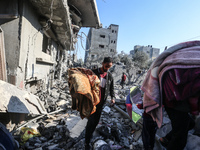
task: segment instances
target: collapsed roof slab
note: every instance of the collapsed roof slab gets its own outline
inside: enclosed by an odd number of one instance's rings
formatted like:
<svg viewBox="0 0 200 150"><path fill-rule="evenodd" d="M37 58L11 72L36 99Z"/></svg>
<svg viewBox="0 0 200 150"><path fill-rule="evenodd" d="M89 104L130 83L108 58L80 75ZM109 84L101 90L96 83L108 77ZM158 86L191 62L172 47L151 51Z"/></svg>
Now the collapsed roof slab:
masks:
<svg viewBox="0 0 200 150"><path fill-rule="evenodd" d="M69 6L74 8L78 14L81 19L82 25L82 27L86 27L101 28L102 26L100 22L98 11L97 7L96 0L68 0L68 2Z"/></svg>
<svg viewBox="0 0 200 150"><path fill-rule="evenodd" d="M89 27L100 28L101 24L99 18L98 10L97 9L96 0L58 0L54 1L36 0L29 0L30 2L34 7L36 12L39 14L40 18L39 20L42 26L46 26L50 25L52 27L47 30L52 30L47 32L53 39L61 44L64 49L69 50L73 50L74 48L72 42L74 37L72 29L73 23L78 22L82 22L79 24L75 24L81 27ZM73 13L71 9L75 9L77 13Z"/></svg>
<svg viewBox="0 0 200 150"><path fill-rule="evenodd" d="M47 26L48 30L52 30L53 31L48 31L50 35L54 40L59 42L62 46L63 48L67 50L71 49L71 40L73 35L71 26L71 22L69 10L67 3L67 0L46 1L43 0L29 0L34 7L36 12L39 14L40 18L39 20L42 26L45 27ZM57 34L60 33L60 29L65 32L61 33L63 34ZM50 27L51 25L51 29Z"/></svg>
<svg viewBox="0 0 200 150"><path fill-rule="evenodd" d="M0 107L0 112L5 113L5 112L16 113L34 114L38 115L39 114L45 114L47 113L43 103L37 96L30 93L26 91L20 89L13 85L8 83L1 80L0 81L0 100L1 98Z"/></svg>

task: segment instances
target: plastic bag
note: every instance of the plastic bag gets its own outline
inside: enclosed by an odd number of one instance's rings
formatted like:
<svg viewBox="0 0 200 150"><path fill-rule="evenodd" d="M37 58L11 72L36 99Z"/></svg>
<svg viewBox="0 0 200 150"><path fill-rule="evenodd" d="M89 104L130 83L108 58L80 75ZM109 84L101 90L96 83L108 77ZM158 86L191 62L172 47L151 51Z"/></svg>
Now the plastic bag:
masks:
<svg viewBox="0 0 200 150"><path fill-rule="evenodd" d="M39 132L35 129L26 127L22 127L21 130L21 134L22 132L21 137L21 141L24 142L25 142L30 138L37 136L41 136Z"/></svg>

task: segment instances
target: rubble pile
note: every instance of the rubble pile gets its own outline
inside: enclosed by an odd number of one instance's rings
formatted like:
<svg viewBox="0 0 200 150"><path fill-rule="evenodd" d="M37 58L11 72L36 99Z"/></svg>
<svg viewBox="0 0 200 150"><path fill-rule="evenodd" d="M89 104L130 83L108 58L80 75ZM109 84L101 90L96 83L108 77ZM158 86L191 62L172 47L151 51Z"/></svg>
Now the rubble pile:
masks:
<svg viewBox="0 0 200 150"><path fill-rule="evenodd" d="M65 92L66 90L66 86L64 91L61 88L55 88L51 95L40 94L44 97L53 99L52 97L54 96L54 103L57 109L50 108L49 111L53 110L59 112L51 115L46 115L39 119L33 121L27 124L27 127L33 128L37 130L40 134L40 136L36 136L29 138L26 142L22 143L22 133L15 133L15 138L18 139L18 142L21 143L20 149L24 149L31 150L29 149L42 150L52 150L67 149L76 150L80 149L80 150L84 148L84 138L85 130L81 133L79 137L72 138L70 135L70 131L68 128L67 123L69 116L73 114L79 116L79 113L76 111L72 111L71 109L67 109L63 111L58 111L62 106L69 108L71 107L70 98L68 100L69 93ZM91 143L94 147L96 142L101 140L108 144L111 149L128 149L132 146L132 149L142 149L142 145L141 136L134 136L136 132L139 128L128 118L125 117L114 108L109 106L109 103L107 103L103 110L101 119L98 125ZM116 104L122 111L126 111L125 104L125 100L117 99ZM125 91L118 92L123 99L125 96ZM68 103L64 103L64 105L58 105L63 100L68 101ZM48 99L47 101L50 106L52 102ZM67 97L64 99L63 95ZM62 85L66 85L63 82Z"/></svg>
<svg viewBox="0 0 200 150"><path fill-rule="evenodd" d="M72 135L72 131L74 127L81 119L79 113L75 110L71 110L71 105L72 99L70 94L68 84L66 79L61 81L56 79L56 83L50 91L52 92L45 92L41 90L37 91L36 95L45 103L45 107L48 113L48 114L39 116L35 119L27 121L24 125L18 128L13 133L13 135L19 144L20 150L83 150L84 148L85 132L84 127L78 136ZM142 118L135 124L128 115L126 111L126 104L125 106L126 96L128 95L133 84L126 84L122 90L119 83L121 76L121 72L123 72L123 67L121 67L121 71L118 66L118 70L113 69L112 72L117 79L118 76L118 80L115 80L116 103L114 106L110 106L109 101L105 104L100 121L95 131L91 140L91 145L94 150L102 150L100 149L109 150L125 150L129 149L138 150L143 150L143 146L141 134L142 130ZM164 114L163 124L161 128L157 130L156 136L155 149L165 150L158 141L159 138L166 135L171 129L171 124L169 118L165 112ZM190 131L188 135L188 143L185 150L195 149L194 145L190 144L194 142L198 145L200 145L199 128L199 123L200 117L198 117L196 121L198 125L196 125L195 129ZM26 139L24 142L23 139L25 133L20 132L23 126L29 129L34 129L38 132L37 136L32 133L31 130L27 132ZM139 73L137 77L139 82L135 82L134 85L140 86L141 81L144 77L146 73ZM76 118L77 120L73 125L73 123Z"/></svg>
<svg viewBox="0 0 200 150"><path fill-rule="evenodd" d="M142 142L140 133L138 134L140 131L140 128L134 124L130 118L127 118L121 113L113 107L111 107L105 106L103 110L102 117L101 117L99 125L97 127L97 133L102 136L103 136L105 141L108 143L112 150L113 149L135 149L139 150L142 149ZM115 103L123 110L124 108L125 110L124 105L123 106L120 102L119 106L117 102ZM106 110L106 109L110 108L110 111Z"/></svg>
<svg viewBox="0 0 200 150"><path fill-rule="evenodd" d="M127 72L126 65L125 65L121 63L122 64L114 64L110 70L110 72L111 72L114 79L115 84L118 84L116 85L120 84L121 80L122 73L124 72L127 76L127 78L131 78L130 79L130 83L127 82L129 82L128 79L126 80L126 84L132 86L134 85L141 86L142 82L144 79L146 75L147 70L142 70L141 72L141 69L137 67L134 68L136 69L130 70L128 71L132 71L128 73L132 74L134 75L130 77L129 76Z"/></svg>
<svg viewBox="0 0 200 150"><path fill-rule="evenodd" d="M40 99L41 100L45 102L45 105L44 105L47 111L47 112L51 112L55 111L59 109L70 109L71 107L71 103L72 99L70 93L67 81L63 80L56 80L54 85L51 89L50 92L45 92L41 90L37 91L38 92L34 95L37 95Z"/></svg>
<svg viewBox="0 0 200 150"><path fill-rule="evenodd" d="M56 84L55 84L50 93L41 91L41 90L36 93L41 100L45 102L45 107L47 110L48 114L41 117L33 121L29 121L25 126L36 129L40 134L40 136L36 136L29 138L26 142L22 143L21 139L22 133L18 132L15 133L15 137L21 145L20 144L20 149L34 149L38 150L43 149L47 150L52 149L72 149L76 150L79 149L83 149L84 145L84 129L79 137L70 137L70 130L66 124L70 115L75 114L73 115L79 116L79 112L71 110L71 96L69 90L68 83L65 81L61 81L57 80ZM125 117L121 114L113 107L108 107L109 103L107 103L103 112L101 119L94 136L92 140L93 146L95 145L95 141L101 140L108 144L112 149L128 149L132 146L132 149L142 149L142 145L141 136L134 137L134 133L140 129L129 118ZM116 104L120 109L126 113L125 100L128 89L124 90L118 90L121 85L115 84L117 100L116 98ZM109 111L106 111L106 108L109 109Z"/></svg>
<svg viewBox="0 0 200 150"><path fill-rule="evenodd" d="M21 145L21 149L25 149L32 150L30 149L41 150L50 150L69 149L74 143L75 142L73 138L70 137L70 132L66 125L65 126L65 121L61 119L61 120L58 121L57 124L52 125L52 123L49 127L48 124L46 127L45 124L43 122L37 123L38 127L37 128L38 132L39 130L40 136L35 136L31 138L30 138L25 142L26 143Z"/></svg>
<svg viewBox="0 0 200 150"><path fill-rule="evenodd" d="M70 131L68 126L66 125L67 119L70 115L74 114L79 116L79 112L71 110L71 101L72 101L67 81L64 79L61 81L57 79L54 85L50 92L45 92L42 90L38 90L35 94L45 103L45 107L47 111L50 115L46 115L42 117L27 124L26 126L37 129L41 136L36 136L29 139L23 144L21 145L21 149L68 149L72 149L76 150L79 149L83 149L84 145L84 129L79 137L72 138L70 135ZM106 142L112 149L130 149L128 148L137 149L142 149L141 135L137 133L137 136L134 136L138 129L140 134L140 128L133 123L129 118L125 117L112 107L106 106L104 107L109 108L109 112L104 109L101 119L94 136L92 140L93 145L95 145L95 141L102 140ZM125 90L121 90L119 84L118 84L121 77L121 73L119 74L115 74L115 78L118 76L119 80L115 80L116 104L120 109L126 113L125 99L129 91L129 86L126 87ZM18 139L19 143L21 143L21 139L19 137L22 134L18 133ZM115 70L119 70L120 67L115 67L119 69L113 69L112 72L118 72ZM58 112L54 114L52 112ZM14 135L17 137L17 134Z"/></svg>

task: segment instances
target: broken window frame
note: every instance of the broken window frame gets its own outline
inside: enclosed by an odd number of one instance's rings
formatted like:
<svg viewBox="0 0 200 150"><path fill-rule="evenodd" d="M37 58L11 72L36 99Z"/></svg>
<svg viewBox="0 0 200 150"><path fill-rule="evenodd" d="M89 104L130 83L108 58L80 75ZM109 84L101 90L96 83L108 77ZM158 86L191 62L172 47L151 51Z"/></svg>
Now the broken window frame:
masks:
<svg viewBox="0 0 200 150"><path fill-rule="evenodd" d="M43 34L43 39L42 48L42 52L47 53L45 54L51 55L51 51L52 43L51 37L50 39L47 35Z"/></svg>
<svg viewBox="0 0 200 150"><path fill-rule="evenodd" d="M105 38L105 35L100 35L101 38Z"/></svg>
<svg viewBox="0 0 200 150"><path fill-rule="evenodd" d="M104 48L104 45L99 45L99 48Z"/></svg>
<svg viewBox="0 0 200 150"><path fill-rule="evenodd" d="M114 49L110 49L110 52L114 52Z"/></svg>

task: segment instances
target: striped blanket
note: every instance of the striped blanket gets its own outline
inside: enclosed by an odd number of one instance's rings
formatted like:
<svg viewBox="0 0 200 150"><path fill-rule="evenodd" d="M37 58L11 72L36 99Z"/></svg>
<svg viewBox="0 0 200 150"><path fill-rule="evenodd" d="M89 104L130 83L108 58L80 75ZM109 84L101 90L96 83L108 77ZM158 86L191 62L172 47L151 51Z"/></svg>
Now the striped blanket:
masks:
<svg viewBox="0 0 200 150"><path fill-rule="evenodd" d="M153 119L157 122L158 127L161 127L163 119L163 112L162 107L163 103L162 86L162 79L165 72L171 69L176 68L199 68L200 66L200 41L191 41L187 42L181 43L171 47L160 54L152 64L149 70L141 87L142 91L144 91L143 106L146 112L151 115Z"/></svg>

